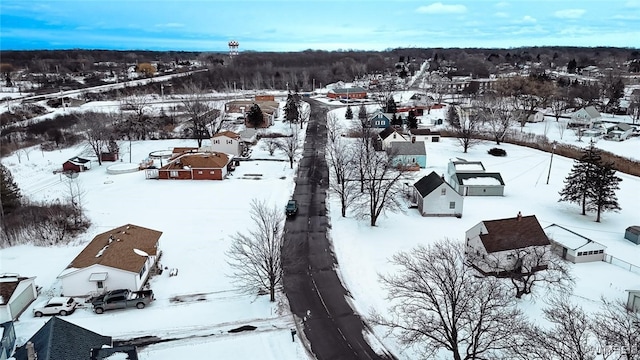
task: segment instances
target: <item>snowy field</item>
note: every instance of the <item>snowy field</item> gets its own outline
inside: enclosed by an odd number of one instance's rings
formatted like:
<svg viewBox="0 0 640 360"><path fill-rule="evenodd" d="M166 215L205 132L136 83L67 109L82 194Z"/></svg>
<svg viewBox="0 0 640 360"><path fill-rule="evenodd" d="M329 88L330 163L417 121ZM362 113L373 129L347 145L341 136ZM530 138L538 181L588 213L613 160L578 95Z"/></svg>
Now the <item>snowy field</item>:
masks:
<svg viewBox="0 0 640 360"><path fill-rule="evenodd" d="M56 277L96 234L129 223L161 231L162 266L179 269L179 277L169 277L167 272L150 280L157 300L144 310L125 310L96 315L85 307L64 319L91 330L118 339L149 335L180 340L148 346L140 350L140 359L159 360L192 357L205 353L224 359L307 359L308 355L299 340L291 341L290 329L296 325L282 294L274 305L264 296L251 296L238 293L231 282L225 256L233 234L246 231L249 225L249 202L257 198L278 207L283 206L294 190L295 174L281 152L273 156L281 161L244 161L225 181L168 181L146 180L143 172L112 175L106 173L107 162L101 167L94 161L90 170L81 174L77 180L85 192L83 204L92 223L91 228L71 245L46 248L25 245L0 250L1 271L36 277L36 284L43 288L37 303L61 292ZM640 267L640 247L623 239L625 227L640 224L640 178L618 173L623 180L617 193L622 212L603 214L601 223L594 222L595 214L582 216L577 205L558 202L558 193L574 161L555 154L548 186L545 181L549 170L550 154L503 143L508 157L493 157L486 153L493 143L482 143L463 154L456 139L445 139L427 146L427 167L414 175L414 181L431 172L445 173L448 160L455 157L482 161L488 171L500 172L506 184L504 197L465 197L462 218L424 218L414 208L382 217L373 229L367 222L353 217L341 218L339 205L332 195L328 201L331 223L330 233L339 262L338 270L352 296L355 309L366 317L372 309L385 313L387 303L377 275L391 271L388 259L396 252L445 238L462 240L466 230L481 221L515 216L520 211L525 215L536 215L542 226L559 224L607 246L607 253ZM33 200L53 200L64 196L65 176L52 174L66 160L77 155L91 157L90 150L81 146L47 153L34 148L19 161L15 154L2 159L26 197ZM588 311L597 310L600 295L615 299L626 299L625 289L640 287L640 275L606 263L571 265L577 284L574 295ZM132 163L137 163L147 158L150 152L181 146L196 146L196 140L134 141L131 148ZM49 319L33 318L29 307L15 325L20 346ZM640 138L619 143L600 140L596 146L623 156L640 159ZM412 359L412 353L401 348L393 338L385 338L383 329L375 329L375 335L401 359ZM544 301L527 298L521 301L522 307L533 317L538 315ZM228 334L228 330L243 325L258 326L255 332ZM259 144L253 148L253 158L270 158ZM527 124L523 131L543 133L542 124ZM552 128L547 132L550 140L560 140L557 130ZM278 121L272 131L284 132L288 126ZM433 110L429 117L444 118L444 110ZM567 130L562 141L576 141L574 134ZM128 161L128 142L122 142L121 150ZM337 117L343 119L345 108L334 110ZM174 296L183 296L184 302L171 302ZM116 104L84 105L110 108Z"/></svg>

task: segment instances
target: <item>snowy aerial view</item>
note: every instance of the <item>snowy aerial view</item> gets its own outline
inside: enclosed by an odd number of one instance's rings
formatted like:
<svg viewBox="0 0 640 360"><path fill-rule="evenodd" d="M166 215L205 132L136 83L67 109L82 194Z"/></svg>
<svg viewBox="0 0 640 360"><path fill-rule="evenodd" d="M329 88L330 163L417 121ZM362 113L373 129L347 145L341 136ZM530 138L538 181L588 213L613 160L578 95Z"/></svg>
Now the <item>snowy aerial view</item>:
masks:
<svg viewBox="0 0 640 360"><path fill-rule="evenodd" d="M539 6L533 2L405 2L403 8L371 1L355 4L309 2L299 9L290 2L209 1L162 2L147 10L134 0L126 11L121 3L64 1L54 4L37 0L30 6L13 0L0 3L0 360L367 359L640 360L640 52L637 48L639 2L576 4L560 1ZM356 10L372 18L384 13L388 21L378 26L353 23ZM263 24L239 24L238 13L245 19L265 18ZM419 31L427 21L434 29ZM214 31L208 23L227 29Z"/></svg>

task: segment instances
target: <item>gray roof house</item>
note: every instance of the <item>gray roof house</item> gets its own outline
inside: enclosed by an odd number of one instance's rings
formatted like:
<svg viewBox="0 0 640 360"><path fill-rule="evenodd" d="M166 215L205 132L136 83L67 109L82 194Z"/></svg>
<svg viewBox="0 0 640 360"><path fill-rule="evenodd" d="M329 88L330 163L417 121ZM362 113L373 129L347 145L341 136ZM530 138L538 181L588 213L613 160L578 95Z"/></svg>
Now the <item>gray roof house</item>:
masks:
<svg viewBox="0 0 640 360"><path fill-rule="evenodd" d="M393 166L405 166L421 168L426 168L426 149L424 141L417 141L415 142L391 142L389 147L386 149L388 154L393 157L392 162Z"/></svg>
<svg viewBox="0 0 640 360"><path fill-rule="evenodd" d="M625 140L633 133L633 128L629 124L625 123L619 123L607 128L607 132L604 136L604 139L608 140L621 141Z"/></svg>
<svg viewBox="0 0 640 360"><path fill-rule="evenodd" d="M16 349L14 356L17 360L28 360L28 351L27 347L33 346L33 350L37 355L37 360L59 360L82 359L89 359L92 349L99 348L105 345L112 346L112 341L111 337L101 335L64 320L56 316L54 316L46 323L22 346Z"/></svg>
<svg viewBox="0 0 640 360"><path fill-rule="evenodd" d="M601 116L599 112L592 106L588 106L583 108L582 108L572 114L568 124L571 126L590 127L595 122L600 120Z"/></svg>
<svg viewBox="0 0 640 360"><path fill-rule="evenodd" d="M433 171L428 175L423 177L413 185L412 202L417 205L418 210L422 216L452 216L461 217L463 209L463 197L457 192L440 176Z"/></svg>
<svg viewBox="0 0 640 360"><path fill-rule="evenodd" d="M564 259L575 263L579 263L597 261L603 261L605 256L606 246L603 245L573 231L556 224L553 224L546 227L544 230L552 244L552 249Z"/></svg>
<svg viewBox="0 0 640 360"><path fill-rule="evenodd" d="M468 161L464 159L457 158L454 160L450 160L447 170L448 174L448 181L457 192L464 196L504 196L504 181L499 173L491 172L486 172L484 165L479 161Z"/></svg>

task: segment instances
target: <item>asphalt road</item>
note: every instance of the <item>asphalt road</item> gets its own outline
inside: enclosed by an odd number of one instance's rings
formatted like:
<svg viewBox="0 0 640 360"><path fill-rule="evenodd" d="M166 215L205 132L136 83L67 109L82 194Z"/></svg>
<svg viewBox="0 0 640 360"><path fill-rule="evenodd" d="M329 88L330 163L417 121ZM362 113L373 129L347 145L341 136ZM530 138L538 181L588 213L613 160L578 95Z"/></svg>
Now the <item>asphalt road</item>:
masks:
<svg viewBox="0 0 640 360"><path fill-rule="evenodd" d="M365 340L363 334L366 325L345 299L348 295L335 270L337 262L327 235L328 222L326 200L329 178L324 148L327 140L326 119L310 118L307 130L303 156L299 164L294 195L299 207L297 216L287 220L285 227L285 239L283 253L284 277L284 290L288 298L292 312L302 319L306 338L310 341L312 351L318 360L333 359L395 359L391 354L383 355L376 354ZM312 107L323 106L319 101L307 100Z"/></svg>

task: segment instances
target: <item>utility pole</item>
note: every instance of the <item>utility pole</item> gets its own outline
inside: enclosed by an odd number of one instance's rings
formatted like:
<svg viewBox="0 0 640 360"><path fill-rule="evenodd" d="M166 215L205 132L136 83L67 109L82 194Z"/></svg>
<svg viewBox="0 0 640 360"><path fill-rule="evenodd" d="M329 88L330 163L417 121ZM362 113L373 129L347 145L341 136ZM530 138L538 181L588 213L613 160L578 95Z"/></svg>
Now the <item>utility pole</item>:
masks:
<svg viewBox="0 0 640 360"><path fill-rule="evenodd" d="M552 145L552 149L550 161L548 173L546 184L548 185L549 183L551 169L553 158L554 153L556 148L557 143L555 140Z"/></svg>

